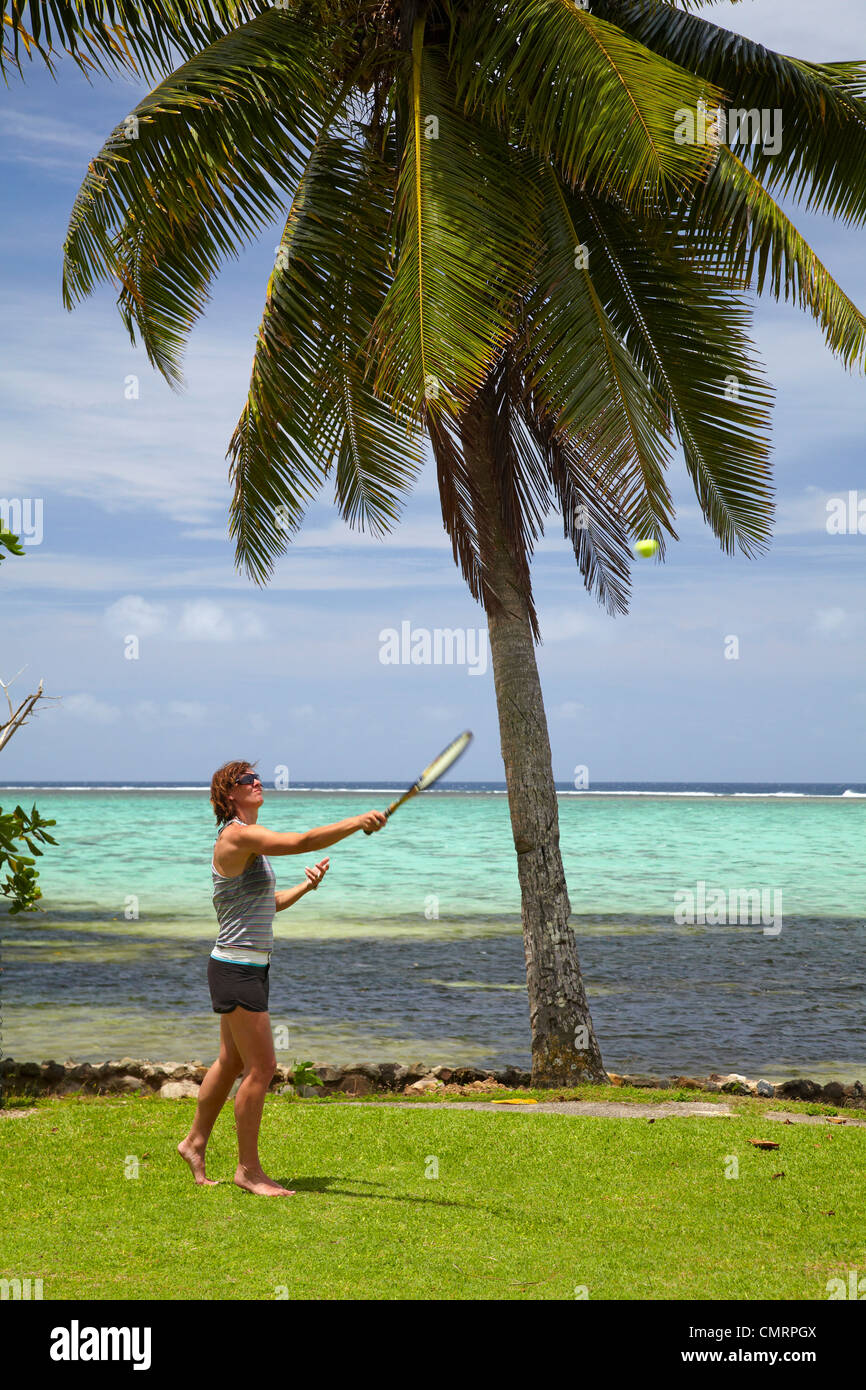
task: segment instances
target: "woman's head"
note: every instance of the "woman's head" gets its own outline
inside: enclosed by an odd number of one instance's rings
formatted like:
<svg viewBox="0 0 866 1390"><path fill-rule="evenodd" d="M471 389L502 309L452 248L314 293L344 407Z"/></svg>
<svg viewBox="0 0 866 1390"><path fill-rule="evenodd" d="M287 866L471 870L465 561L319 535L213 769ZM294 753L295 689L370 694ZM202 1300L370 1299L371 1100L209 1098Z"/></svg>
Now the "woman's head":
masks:
<svg viewBox="0 0 866 1390"><path fill-rule="evenodd" d="M244 818L244 813L261 806L263 798L261 780L254 771L254 764L244 760L227 762L219 768L212 777L210 799L218 824L225 824L239 814Z"/></svg>

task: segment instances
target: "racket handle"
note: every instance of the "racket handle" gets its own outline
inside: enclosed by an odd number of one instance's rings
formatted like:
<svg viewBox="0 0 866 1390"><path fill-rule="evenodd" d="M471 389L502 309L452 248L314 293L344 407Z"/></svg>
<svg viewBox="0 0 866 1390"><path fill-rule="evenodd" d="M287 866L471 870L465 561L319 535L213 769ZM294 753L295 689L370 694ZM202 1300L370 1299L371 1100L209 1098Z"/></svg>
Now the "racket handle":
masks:
<svg viewBox="0 0 866 1390"><path fill-rule="evenodd" d="M390 815L395 808L393 804L387 808L384 814L385 814L386 819L390 817ZM371 835L375 831L364 828L365 835Z"/></svg>

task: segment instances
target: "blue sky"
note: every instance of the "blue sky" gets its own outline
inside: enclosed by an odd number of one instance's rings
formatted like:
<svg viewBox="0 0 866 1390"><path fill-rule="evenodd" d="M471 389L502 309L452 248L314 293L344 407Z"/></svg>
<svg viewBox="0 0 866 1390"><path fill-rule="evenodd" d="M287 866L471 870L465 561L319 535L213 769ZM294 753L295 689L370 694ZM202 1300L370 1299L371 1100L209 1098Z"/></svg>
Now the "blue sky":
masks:
<svg viewBox="0 0 866 1390"><path fill-rule="evenodd" d="M56 83L36 66L0 94L0 157L7 202L0 283L4 441L0 497L42 498L43 539L0 567L0 679L27 667L14 689L40 677L57 700L3 753L2 779L204 779L227 757L256 758L266 775L285 764L292 780L404 779L464 726L477 734L459 775L476 780L502 778L492 672L473 675L463 666L381 664L379 633L407 621L416 628L483 628L484 616L465 591L443 532L432 468L425 468L394 535L384 544L346 528L325 491L267 591L236 574L227 529L227 444L245 400L254 341L279 228L225 269L187 348L185 394L174 395L129 342L107 288L68 315L60 301L61 249L70 208L89 159L137 101L137 87L120 78L86 81L66 62ZM680 459L671 467L680 538L663 566L636 561L631 615L611 620L586 594L554 518L533 570L544 641L538 653L558 781L570 782L576 764L587 765L591 782L618 780L865 781L864 535L827 535L826 500L857 488L866 499L866 383L832 359L815 324L790 306L763 300L756 315L756 341L777 391L773 451L779 511L772 550L759 560L725 557L702 521ZM818 60L866 57L866 11L861 0L748 0L716 5L706 16L790 54ZM866 308L863 232L791 211L817 251L854 301ZM139 636L139 659L124 659L124 636ZM725 660L725 638L739 637L739 660ZM139 399L124 399L129 374L139 377Z"/></svg>

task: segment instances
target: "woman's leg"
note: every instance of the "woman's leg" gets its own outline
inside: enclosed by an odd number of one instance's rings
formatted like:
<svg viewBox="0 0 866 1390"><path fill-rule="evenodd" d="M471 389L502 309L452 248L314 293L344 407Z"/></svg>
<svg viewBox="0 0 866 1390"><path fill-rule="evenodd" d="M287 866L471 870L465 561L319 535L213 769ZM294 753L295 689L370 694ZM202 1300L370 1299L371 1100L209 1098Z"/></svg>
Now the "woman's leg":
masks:
<svg viewBox="0 0 866 1390"><path fill-rule="evenodd" d="M243 1061L234 1041L229 1023L229 1014L222 1014L221 1021L219 1056L209 1069L200 1087L194 1120L188 1135L178 1146L178 1151L188 1163L198 1185L215 1185L205 1174L205 1150L216 1119L226 1100L230 1090L243 1068Z"/></svg>
<svg viewBox="0 0 866 1390"><path fill-rule="evenodd" d="M239 1161L234 1180L240 1186L258 1195L295 1195L265 1175L258 1155L258 1138L265 1096L277 1069L269 1013L248 1011L239 1005L228 1017L234 1043L243 1061L244 1075L236 1096L234 1106L238 1139Z"/></svg>

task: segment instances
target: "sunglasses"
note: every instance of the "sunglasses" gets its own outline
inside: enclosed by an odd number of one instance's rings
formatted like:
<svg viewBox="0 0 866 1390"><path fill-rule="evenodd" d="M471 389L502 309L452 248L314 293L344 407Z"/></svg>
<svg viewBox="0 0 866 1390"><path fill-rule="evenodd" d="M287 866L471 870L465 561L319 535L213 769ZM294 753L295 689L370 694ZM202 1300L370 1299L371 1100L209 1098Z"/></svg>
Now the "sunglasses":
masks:
<svg viewBox="0 0 866 1390"><path fill-rule="evenodd" d="M262 780L258 775L249 773L236 780L234 785L238 786L239 785L252 786L256 784L262 786Z"/></svg>

